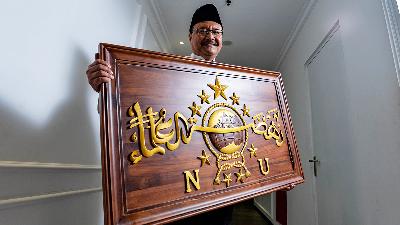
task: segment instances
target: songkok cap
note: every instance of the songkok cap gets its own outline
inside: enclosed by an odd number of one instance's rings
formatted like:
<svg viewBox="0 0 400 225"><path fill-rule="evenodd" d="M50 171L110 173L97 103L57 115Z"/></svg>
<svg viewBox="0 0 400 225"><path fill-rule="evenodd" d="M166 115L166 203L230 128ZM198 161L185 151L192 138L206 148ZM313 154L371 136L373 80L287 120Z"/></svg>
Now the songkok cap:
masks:
<svg viewBox="0 0 400 225"><path fill-rule="evenodd" d="M206 4L197 9L193 15L192 20L190 26L189 32L192 33L194 25L200 22L207 21L213 21L221 25L221 27L223 27L222 24L217 8L212 4Z"/></svg>

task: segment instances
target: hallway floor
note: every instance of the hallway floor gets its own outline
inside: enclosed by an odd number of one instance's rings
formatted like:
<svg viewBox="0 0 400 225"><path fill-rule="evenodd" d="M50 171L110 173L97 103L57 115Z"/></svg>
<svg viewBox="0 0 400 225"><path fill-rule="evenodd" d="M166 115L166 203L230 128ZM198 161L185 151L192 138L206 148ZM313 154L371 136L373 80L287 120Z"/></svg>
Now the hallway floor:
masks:
<svg viewBox="0 0 400 225"><path fill-rule="evenodd" d="M254 200L249 200L236 204L234 207L233 214L233 218L232 225L272 225L272 223L254 206L253 201Z"/></svg>
<svg viewBox="0 0 400 225"><path fill-rule="evenodd" d="M201 214L193 217L171 223L168 225L224 225L224 222L219 222L221 215L227 215L232 213L232 223L229 225L272 225L272 223L254 206L252 198L251 200L246 201L238 203L233 206L233 210L229 207L224 208L219 210L218 216L208 213Z"/></svg>

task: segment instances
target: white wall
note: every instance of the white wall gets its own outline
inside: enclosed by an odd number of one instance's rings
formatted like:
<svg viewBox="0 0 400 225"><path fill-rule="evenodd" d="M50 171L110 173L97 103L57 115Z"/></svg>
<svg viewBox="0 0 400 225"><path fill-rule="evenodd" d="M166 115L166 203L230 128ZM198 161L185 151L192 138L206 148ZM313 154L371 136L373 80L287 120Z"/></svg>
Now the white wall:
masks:
<svg viewBox="0 0 400 225"><path fill-rule="evenodd" d="M1 78L0 101L0 224L9 225L44 225L49 224L70 225L83 224L94 225L103 223L101 191L100 149L99 134L99 118L97 112L97 95L88 85L85 73L87 66L93 60L99 41L129 46L137 46L136 41L138 36L142 6L135 1L129 0L92 0L80 1L76 0L62 1L39 0L35 1L10 0L2 2L0 9L1 46L0 63ZM64 197L52 197L47 194L60 195Z"/></svg>
<svg viewBox="0 0 400 225"><path fill-rule="evenodd" d="M344 205L340 212L332 211L344 215L344 224L376 225L380 224L395 225L400 221L400 181L399 177L400 165L400 94L381 2L374 0L338 0L334 1L326 0L317 0L311 12L284 61L280 69L284 77L284 81L299 146L306 179L306 183L297 187L288 193L288 224L305 225L314 224L313 218L314 214L311 184L312 169L307 160L312 158L312 138L309 89L305 65L306 61L338 19L339 20L344 53L345 69L349 76L346 86L350 87L347 98L349 108L345 109L350 116L349 121L352 135L347 144L354 160L346 167L355 168L349 172L352 179L347 179L348 183L342 184L349 189L338 199L345 204L349 203L351 207Z"/></svg>

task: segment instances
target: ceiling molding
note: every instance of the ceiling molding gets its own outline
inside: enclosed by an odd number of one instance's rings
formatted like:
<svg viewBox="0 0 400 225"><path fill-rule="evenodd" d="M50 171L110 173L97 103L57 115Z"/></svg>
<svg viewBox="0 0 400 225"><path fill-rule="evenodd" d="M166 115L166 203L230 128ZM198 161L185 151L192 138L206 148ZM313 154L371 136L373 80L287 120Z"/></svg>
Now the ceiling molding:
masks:
<svg viewBox="0 0 400 225"><path fill-rule="evenodd" d="M298 15L300 15L296 21L295 25L291 31L283 46L281 50L274 70L279 72L281 66L283 62L287 56L289 50L294 43L297 38L299 33L306 21L306 20L310 14L317 0L309 0L303 7L301 13Z"/></svg>
<svg viewBox="0 0 400 225"><path fill-rule="evenodd" d="M153 0L139 0L141 1L137 1L143 6L143 9L147 17L148 21L155 36L156 40L163 52L168 53L172 53L172 50L171 43L167 35L167 30L166 26L161 18L161 12L157 1Z"/></svg>

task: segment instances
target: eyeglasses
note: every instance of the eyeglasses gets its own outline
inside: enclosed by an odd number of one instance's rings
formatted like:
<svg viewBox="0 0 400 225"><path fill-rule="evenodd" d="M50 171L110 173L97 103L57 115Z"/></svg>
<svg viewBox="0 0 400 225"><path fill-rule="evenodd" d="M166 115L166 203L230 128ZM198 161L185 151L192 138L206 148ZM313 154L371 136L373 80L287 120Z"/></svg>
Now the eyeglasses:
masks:
<svg viewBox="0 0 400 225"><path fill-rule="evenodd" d="M195 32L200 35L203 36L205 36L211 33L213 36L218 37L222 36L223 32L222 30L215 30L207 29L203 28L205 29L196 29Z"/></svg>

